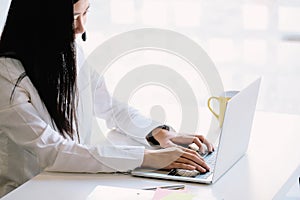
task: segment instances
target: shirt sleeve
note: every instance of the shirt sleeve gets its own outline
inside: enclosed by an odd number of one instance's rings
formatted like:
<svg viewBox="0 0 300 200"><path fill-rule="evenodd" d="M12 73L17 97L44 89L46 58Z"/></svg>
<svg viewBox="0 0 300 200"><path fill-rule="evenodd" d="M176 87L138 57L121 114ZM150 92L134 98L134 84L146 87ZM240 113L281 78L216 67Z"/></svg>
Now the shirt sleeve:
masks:
<svg viewBox="0 0 300 200"><path fill-rule="evenodd" d="M33 107L28 103L24 103L15 106L9 109L0 111L0 126L10 139L19 146L37 157L41 167L51 171L80 172L100 172L127 171L140 166L143 159L144 147L132 147L104 146L88 146L79 144L75 141L63 138L60 134L39 118Z"/></svg>
<svg viewBox="0 0 300 200"><path fill-rule="evenodd" d="M0 106L0 135L5 135L10 141L18 146L14 152L8 152L12 155L25 151L31 155L32 159L37 161L40 168L50 171L73 172L89 172L93 173L100 172L127 171L135 168L141 166L143 159L144 151L144 147L140 146L132 146L128 147L111 145L85 145L79 144L75 139L74 141L69 138L62 137L51 125L51 123L45 121L45 115L48 113L43 113L32 104L32 99L31 95L38 95L29 93L25 88L30 86L23 87L25 79L22 80L20 85L16 88L13 96L13 100L10 104L10 95L15 81L11 82L7 79L0 76L0 82L1 88L0 93L1 97Z"/></svg>

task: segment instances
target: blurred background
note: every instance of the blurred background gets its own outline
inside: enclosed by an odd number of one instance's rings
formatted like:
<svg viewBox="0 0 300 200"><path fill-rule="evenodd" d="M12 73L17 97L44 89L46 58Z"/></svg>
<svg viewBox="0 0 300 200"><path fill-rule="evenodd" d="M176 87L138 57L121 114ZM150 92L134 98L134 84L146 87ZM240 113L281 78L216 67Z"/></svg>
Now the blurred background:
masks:
<svg viewBox="0 0 300 200"><path fill-rule="evenodd" d="M92 41L87 48L91 50L103 41L115 34L142 27L154 27L170 29L186 35L201 45L214 62L220 73L225 89L241 89L257 76L262 76L263 80L258 108L265 111L300 114L300 1L294 0L262 0L240 1L232 0L228 1L212 0L100 0L92 0L89 20L87 26L89 36Z"/></svg>
<svg viewBox="0 0 300 200"><path fill-rule="evenodd" d="M300 4L300 0L244 0L240 1L232 0L223 1L219 0L91 0L91 7L88 15L87 30L88 40L82 45L87 56L98 46L112 36L127 31L139 28L150 27L168 29L184 34L199 44L207 53L213 61L220 74L225 90L239 90L246 86L257 77L262 76L262 84L257 109L262 111L295 114L300 115ZM0 0L0 34L4 23L9 0ZM115 75L106 77L109 88L114 86L120 77L113 73ZM148 52L146 57L151 58L155 57L154 52ZM174 60L171 64L175 63L176 58L169 58ZM192 80L193 71L191 71L190 76ZM136 58L142 55L137 53Z"/></svg>

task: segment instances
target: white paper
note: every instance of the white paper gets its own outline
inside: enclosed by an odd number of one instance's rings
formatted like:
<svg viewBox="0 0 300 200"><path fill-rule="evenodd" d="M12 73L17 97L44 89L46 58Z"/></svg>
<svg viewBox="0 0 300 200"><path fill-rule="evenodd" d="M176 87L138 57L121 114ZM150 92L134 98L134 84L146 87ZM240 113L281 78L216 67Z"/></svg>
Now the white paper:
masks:
<svg viewBox="0 0 300 200"><path fill-rule="evenodd" d="M97 186L92 192L86 199L87 200L101 200L105 199L114 200L126 199L135 200L152 200L154 195L155 191L144 190L138 189L125 188L121 187L101 186Z"/></svg>

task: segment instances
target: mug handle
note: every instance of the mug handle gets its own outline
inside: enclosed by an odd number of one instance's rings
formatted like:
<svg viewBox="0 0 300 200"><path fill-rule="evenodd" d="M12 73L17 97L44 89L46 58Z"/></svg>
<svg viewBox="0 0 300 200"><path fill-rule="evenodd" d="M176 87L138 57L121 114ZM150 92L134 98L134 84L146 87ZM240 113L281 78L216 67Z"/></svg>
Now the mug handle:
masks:
<svg viewBox="0 0 300 200"><path fill-rule="evenodd" d="M216 118L219 119L219 115L213 110L210 103L211 103L211 100L216 99L214 100L219 100L218 97L213 97L215 96L211 97L208 99L208 107L209 109Z"/></svg>

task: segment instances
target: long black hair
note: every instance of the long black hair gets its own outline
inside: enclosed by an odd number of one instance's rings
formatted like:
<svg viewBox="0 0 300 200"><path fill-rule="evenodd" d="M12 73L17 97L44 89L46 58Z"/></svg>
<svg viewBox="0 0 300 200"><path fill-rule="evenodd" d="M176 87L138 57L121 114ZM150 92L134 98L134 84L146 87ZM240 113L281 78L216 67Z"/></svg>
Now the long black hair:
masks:
<svg viewBox="0 0 300 200"><path fill-rule="evenodd" d="M20 76L15 86L27 75L38 92L60 134L65 137L68 135L73 139L74 133L78 133L76 111L77 92L76 79L76 52L74 44L74 27L73 4L79 0L53 0L49 1L39 0L12 0L6 22L0 40L0 56L12 57L20 60L26 72Z"/></svg>

